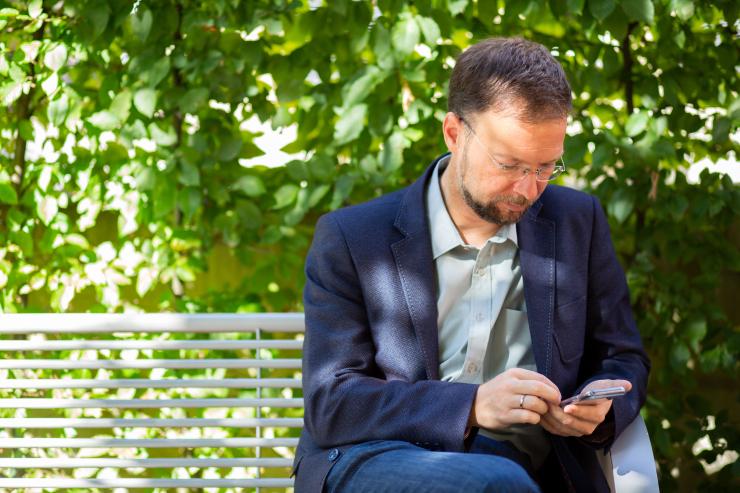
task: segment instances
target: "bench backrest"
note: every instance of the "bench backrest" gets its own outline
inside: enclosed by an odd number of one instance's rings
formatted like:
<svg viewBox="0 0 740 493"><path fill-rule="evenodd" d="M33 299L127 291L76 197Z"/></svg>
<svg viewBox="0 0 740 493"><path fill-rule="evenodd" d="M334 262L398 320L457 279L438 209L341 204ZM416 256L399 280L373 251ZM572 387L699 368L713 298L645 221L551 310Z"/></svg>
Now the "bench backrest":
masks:
<svg viewBox="0 0 740 493"><path fill-rule="evenodd" d="M255 488L291 488L289 473L302 422L303 408L300 374L304 315L296 314L148 314L104 315L100 314L0 315L0 431L0 488Z"/></svg>

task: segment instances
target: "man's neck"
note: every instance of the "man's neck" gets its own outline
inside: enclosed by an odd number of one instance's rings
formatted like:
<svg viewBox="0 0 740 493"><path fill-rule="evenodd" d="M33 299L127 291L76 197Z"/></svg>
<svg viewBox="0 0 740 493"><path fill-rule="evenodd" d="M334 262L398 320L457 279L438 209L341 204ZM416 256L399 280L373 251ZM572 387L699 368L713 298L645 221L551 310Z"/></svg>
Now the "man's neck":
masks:
<svg viewBox="0 0 740 493"><path fill-rule="evenodd" d="M447 168L440 177L440 188L445 205L450 216L462 239L468 244L480 248L484 245L489 238L493 236L501 229L500 225L493 224L480 218L466 203L457 185L456 180L455 169L450 169L449 164Z"/></svg>

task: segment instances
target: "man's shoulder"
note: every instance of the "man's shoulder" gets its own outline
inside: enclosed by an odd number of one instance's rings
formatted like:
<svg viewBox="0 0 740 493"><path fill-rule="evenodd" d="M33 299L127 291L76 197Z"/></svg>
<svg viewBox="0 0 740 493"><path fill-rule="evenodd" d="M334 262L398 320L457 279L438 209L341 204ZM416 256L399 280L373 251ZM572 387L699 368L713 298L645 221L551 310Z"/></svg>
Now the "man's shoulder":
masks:
<svg viewBox="0 0 740 493"><path fill-rule="evenodd" d="M565 186L553 185L549 185L543 193L540 199L542 203L542 213L550 217L555 218L561 217L563 214L571 216L575 213L586 213L589 217L594 210L595 198L591 194Z"/></svg>

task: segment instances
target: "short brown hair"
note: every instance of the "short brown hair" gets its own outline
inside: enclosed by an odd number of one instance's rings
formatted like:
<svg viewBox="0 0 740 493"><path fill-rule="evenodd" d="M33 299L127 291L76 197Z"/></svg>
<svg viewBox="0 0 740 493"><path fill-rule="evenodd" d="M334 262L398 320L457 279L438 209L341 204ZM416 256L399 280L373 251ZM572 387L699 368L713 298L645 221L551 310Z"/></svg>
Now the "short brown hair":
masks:
<svg viewBox="0 0 740 493"><path fill-rule="evenodd" d="M538 120L567 117L572 108L571 88L561 65L543 45L517 37L511 38L489 38L470 47L458 56L449 84L448 97L448 111L463 117L493 109L501 110L511 106L522 110L518 117L525 121L533 122Z"/></svg>

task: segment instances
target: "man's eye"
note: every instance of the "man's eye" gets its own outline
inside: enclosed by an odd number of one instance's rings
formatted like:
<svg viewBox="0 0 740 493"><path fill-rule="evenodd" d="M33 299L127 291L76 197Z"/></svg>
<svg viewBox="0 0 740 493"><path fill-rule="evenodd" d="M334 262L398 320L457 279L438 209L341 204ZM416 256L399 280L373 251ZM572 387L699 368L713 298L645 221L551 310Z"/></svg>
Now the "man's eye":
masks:
<svg viewBox="0 0 740 493"><path fill-rule="evenodd" d="M513 165L501 164L500 167L505 171L514 171L518 169L520 167L517 165Z"/></svg>

